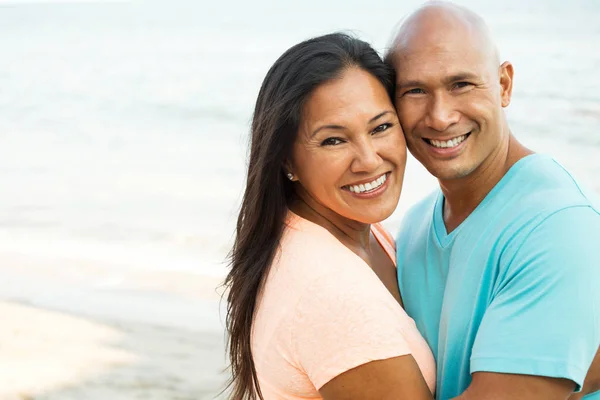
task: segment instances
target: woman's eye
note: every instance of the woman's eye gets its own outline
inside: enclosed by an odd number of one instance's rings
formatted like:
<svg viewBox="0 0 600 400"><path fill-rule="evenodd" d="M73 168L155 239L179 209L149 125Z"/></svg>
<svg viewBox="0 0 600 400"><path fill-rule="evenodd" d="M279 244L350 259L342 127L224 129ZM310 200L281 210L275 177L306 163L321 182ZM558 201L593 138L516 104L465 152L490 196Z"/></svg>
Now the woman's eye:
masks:
<svg viewBox="0 0 600 400"><path fill-rule="evenodd" d="M374 129L372 133L374 134L377 133L382 132L390 128L393 125L390 123L385 123L378 126Z"/></svg>
<svg viewBox="0 0 600 400"><path fill-rule="evenodd" d="M342 141L341 139L332 137L333 138L328 138L324 140L321 144L321 146L333 146L342 143Z"/></svg>

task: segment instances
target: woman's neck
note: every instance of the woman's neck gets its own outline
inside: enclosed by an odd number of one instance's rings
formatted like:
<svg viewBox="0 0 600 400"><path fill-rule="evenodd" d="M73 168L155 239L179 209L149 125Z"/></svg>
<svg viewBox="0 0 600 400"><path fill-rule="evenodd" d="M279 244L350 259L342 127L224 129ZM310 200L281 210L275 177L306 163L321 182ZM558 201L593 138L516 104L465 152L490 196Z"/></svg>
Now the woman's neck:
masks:
<svg viewBox="0 0 600 400"><path fill-rule="evenodd" d="M316 224L326 229L342 243L351 249L357 249L368 250L370 242L370 224L367 224L346 218L319 203L306 193L299 193L290 205L290 210L299 216Z"/></svg>

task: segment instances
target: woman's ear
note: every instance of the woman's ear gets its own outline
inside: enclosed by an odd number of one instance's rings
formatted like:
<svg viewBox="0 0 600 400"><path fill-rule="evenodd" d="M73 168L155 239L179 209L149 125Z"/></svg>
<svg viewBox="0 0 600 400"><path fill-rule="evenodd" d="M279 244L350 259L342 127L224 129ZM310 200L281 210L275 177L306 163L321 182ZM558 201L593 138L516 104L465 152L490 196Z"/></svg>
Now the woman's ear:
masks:
<svg viewBox="0 0 600 400"><path fill-rule="evenodd" d="M289 180L293 182L298 180L298 179L295 174L294 174L292 165L290 161L288 160L284 163L283 170L286 176Z"/></svg>

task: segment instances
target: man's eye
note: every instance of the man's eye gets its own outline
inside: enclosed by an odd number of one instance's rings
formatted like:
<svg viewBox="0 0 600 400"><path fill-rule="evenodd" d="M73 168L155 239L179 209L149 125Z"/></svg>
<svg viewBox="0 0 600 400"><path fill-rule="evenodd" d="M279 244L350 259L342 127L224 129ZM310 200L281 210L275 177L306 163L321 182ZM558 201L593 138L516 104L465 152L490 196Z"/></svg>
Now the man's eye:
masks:
<svg viewBox="0 0 600 400"><path fill-rule="evenodd" d="M411 89L405 92L405 94L421 94L425 92L422 89L418 88L413 88L415 89Z"/></svg>
<svg viewBox="0 0 600 400"><path fill-rule="evenodd" d="M470 86L471 86L471 83L467 82L459 82L455 84L455 88L460 89Z"/></svg>
<svg viewBox="0 0 600 400"><path fill-rule="evenodd" d="M392 127L392 124L390 123L385 123L376 127L372 132L372 134L374 134L382 132Z"/></svg>
<svg viewBox="0 0 600 400"><path fill-rule="evenodd" d="M342 140L338 138L332 137L333 138L328 138L324 140L321 144L321 146L333 146L342 143Z"/></svg>

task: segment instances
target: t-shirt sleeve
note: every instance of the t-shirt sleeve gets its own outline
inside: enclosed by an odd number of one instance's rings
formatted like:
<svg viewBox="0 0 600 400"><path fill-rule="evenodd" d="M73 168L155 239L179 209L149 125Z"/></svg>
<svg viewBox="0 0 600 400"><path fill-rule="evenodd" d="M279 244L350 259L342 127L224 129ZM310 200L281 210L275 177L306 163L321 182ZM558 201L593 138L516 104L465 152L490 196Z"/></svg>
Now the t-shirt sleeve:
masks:
<svg viewBox="0 0 600 400"><path fill-rule="evenodd" d="M411 321L400 306L367 265L345 265L341 273L324 275L317 279L306 289L297 306L291 328L292 347L296 365L307 374L314 386L318 389L335 377L346 371L368 362L406 355L411 353L403 332L403 326Z"/></svg>
<svg viewBox="0 0 600 400"><path fill-rule="evenodd" d="M600 216L593 208L580 206L564 209L548 217L537 226L511 255L509 250L504 256L509 260L501 261L499 279L475 339L471 359L471 373L481 371L532 375L570 379L576 383L579 391L600 342Z"/></svg>

